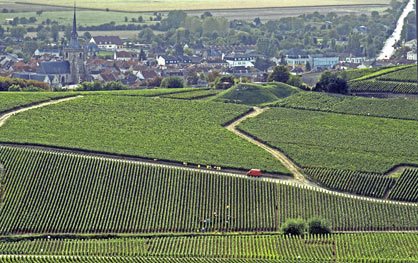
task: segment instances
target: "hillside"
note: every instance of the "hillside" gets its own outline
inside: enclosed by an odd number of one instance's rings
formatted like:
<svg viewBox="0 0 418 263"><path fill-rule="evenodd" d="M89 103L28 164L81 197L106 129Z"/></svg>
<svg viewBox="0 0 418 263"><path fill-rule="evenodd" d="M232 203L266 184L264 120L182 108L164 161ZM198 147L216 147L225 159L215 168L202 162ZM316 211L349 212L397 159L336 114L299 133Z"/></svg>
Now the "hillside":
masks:
<svg viewBox="0 0 418 263"><path fill-rule="evenodd" d="M297 88L283 83L269 83L266 85L259 85L246 83L236 85L229 89L221 93L217 96L212 99L215 101L233 103L239 104L252 105L252 106L272 102L289 96L300 91Z"/></svg>

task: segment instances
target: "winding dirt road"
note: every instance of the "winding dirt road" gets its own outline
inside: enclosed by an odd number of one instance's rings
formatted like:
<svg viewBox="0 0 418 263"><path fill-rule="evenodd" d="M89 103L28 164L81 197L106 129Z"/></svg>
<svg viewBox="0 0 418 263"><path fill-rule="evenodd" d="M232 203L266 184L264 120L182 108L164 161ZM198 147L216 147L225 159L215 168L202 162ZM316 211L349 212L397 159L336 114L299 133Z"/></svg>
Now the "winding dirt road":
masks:
<svg viewBox="0 0 418 263"><path fill-rule="evenodd" d="M292 172L294 176L294 180L289 180L285 181L278 179L268 179L268 181L277 182L284 184L299 186L303 188L339 196L370 201L377 202L392 204L399 204L413 206L418 206L416 203L394 201L381 199L377 198L366 197L353 194L329 190L306 179L306 178L301 171L303 170L299 167L282 152L267 145L243 133L236 128L240 123L246 119L256 117L264 112L270 108L267 107L263 108L255 107L254 106L253 111L243 116L225 127L230 131L252 143L260 147L268 152L283 164L286 168Z"/></svg>
<svg viewBox="0 0 418 263"><path fill-rule="evenodd" d="M0 127L1 127L6 123L9 118L19 113L34 109L44 107L49 105L61 103L62 102L71 100L82 97L83 96L76 96L74 97L70 97L59 99L53 100L46 102L38 104L31 106L18 109L5 114L0 116Z"/></svg>

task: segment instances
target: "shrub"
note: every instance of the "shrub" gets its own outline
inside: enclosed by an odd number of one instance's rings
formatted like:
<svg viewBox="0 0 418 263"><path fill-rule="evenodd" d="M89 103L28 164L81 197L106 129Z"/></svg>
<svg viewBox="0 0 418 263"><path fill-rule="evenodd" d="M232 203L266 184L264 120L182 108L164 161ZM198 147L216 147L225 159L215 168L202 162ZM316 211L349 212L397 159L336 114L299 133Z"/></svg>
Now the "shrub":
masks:
<svg viewBox="0 0 418 263"><path fill-rule="evenodd" d="M11 85L8 89L8 91L20 91L20 86L15 84L13 85Z"/></svg>
<svg viewBox="0 0 418 263"><path fill-rule="evenodd" d="M317 217L315 217L308 220L308 230L309 234L330 234L332 231L329 224L325 219Z"/></svg>
<svg viewBox="0 0 418 263"><path fill-rule="evenodd" d="M160 88L184 88L184 82L183 78L182 78L178 76L170 76L172 77L167 77L162 80Z"/></svg>
<svg viewBox="0 0 418 263"><path fill-rule="evenodd" d="M286 66L280 65L282 66L278 66L274 67L273 71L268 77L267 81L270 82L276 81L279 82L287 83L291 76L291 74L288 67Z"/></svg>
<svg viewBox="0 0 418 263"><path fill-rule="evenodd" d="M227 76L221 76L217 77L214 84L216 89L228 89L232 87L235 83L235 79L234 76L230 75L225 75Z"/></svg>
<svg viewBox="0 0 418 263"><path fill-rule="evenodd" d="M306 222L302 219L289 219L282 225L281 229L284 235L302 235L305 233L306 229Z"/></svg>

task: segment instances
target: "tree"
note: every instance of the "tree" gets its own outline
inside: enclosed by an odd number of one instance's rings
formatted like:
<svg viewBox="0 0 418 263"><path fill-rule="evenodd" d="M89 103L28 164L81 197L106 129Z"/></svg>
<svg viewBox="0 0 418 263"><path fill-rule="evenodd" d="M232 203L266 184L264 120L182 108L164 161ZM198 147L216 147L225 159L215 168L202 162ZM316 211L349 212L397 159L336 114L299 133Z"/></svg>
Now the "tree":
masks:
<svg viewBox="0 0 418 263"><path fill-rule="evenodd" d="M207 17L212 17L212 14L208 11L204 12L201 16L201 19L205 19Z"/></svg>
<svg viewBox="0 0 418 263"><path fill-rule="evenodd" d="M147 44L151 44L155 37L155 35L152 29L148 27L140 31L138 35L139 41Z"/></svg>
<svg viewBox="0 0 418 263"><path fill-rule="evenodd" d="M128 22L128 17L125 17L124 21L127 22Z"/></svg>
<svg viewBox="0 0 418 263"><path fill-rule="evenodd" d="M171 76L163 79L160 86L162 88L184 88L184 81L182 77L176 76Z"/></svg>
<svg viewBox="0 0 418 263"><path fill-rule="evenodd" d="M145 22L144 21L143 17L141 16L138 17L138 22L141 23Z"/></svg>
<svg viewBox="0 0 418 263"><path fill-rule="evenodd" d="M83 33L83 37L88 41L90 41L91 37L92 38L91 34L87 31Z"/></svg>
<svg viewBox="0 0 418 263"><path fill-rule="evenodd" d="M343 78L337 73L333 73L330 71L325 71L321 76L321 77L319 81L316 85L314 89L314 91L323 91L333 93L337 93L344 94L348 93L348 86L347 81Z"/></svg>
<svg viewBox="0 0 418 263"><path fill-rule="evenodd" d="M325 219L317 217L315 217L310 219L309 219L307 225L308 223L308 230L309 234L330 234L332 231L329 224Z"/></svg>
<svg viewBox="0 0 418 263"><path fill-rule="evenodd" d="M161 76L157 76L151 79L147 79L146 82L146 86L149 87L159 87L161 86L162 78Z"/></svg>
<svg viewBox="0 0 418 263"><path fill-rule="evenodd" d="M32 56L35 51L39 48L39 45L37 41L26 41L24 42L23 51L24 53L29 56Z"/></svg>
<svg viewBox="0 0 418 263"><path fill-rule="evenodd" d="M276 65L271 60L258 57L258 59L257 57L254 65L255 67L256 68L262 71L265 71L270 67L274 65Z"/></svg>
<svg viewBox="0 0 418 263"><path fill-rule="evenodd" d="M303 236L306 230L306 224L304 220L300 219L289 219L282 225L281 229L284 235L301 235Z"/></svg>
<svg viewBox="0 0 418 263"><path fill-rule="evenodd" d="M291 74L288 67L286 66L281 65L279 66L274 67L273 71L268 77L267 81L270 82L274 81L286 83L290 79L291 75Z"/></svg>
<svg viewBox="0 0 418 263"><path fill-rule="evenodd" d="M19 27L15 27L11 28L10 33L11 31L11 36L19 39L23 39L27 32L25 28L20 26Z"/></svg>
<svg viewBox="0 0 418 263"><path fill-rule="evenodd" d="M198 74L194 71L193 71L189 73L186 79L187 81L187 85L197 85L199 78Z"/></svg>
<svg viewBox="0 0 418 263"><path fill-rule="evenodd" d="M207 81L209 82L213 82L220 76L220 72L216 70L215 70L211 72L210 72L207 77Z"/></svg>
<svg viewBox="0 0 418 263"><path fill-rule="evenodd" d="M45 29L42 29L38 31L37 34L37 38L43 41L47 40L48 38L49 40L50 33L49 31Z"/></svg>
<svg viewBox="0 0 418 263"><path fill-rule="evenodd" d="M51 37L52 37L54 42L57 42L59 38L59 34L60 28L58 25L54 24L53 26L52 24L51 31Z"/></svg>
<svg viewBox="0 0 418 263"><path fill-rule="evenodd" d="M4 28L0 25L0 38L4 36L4 32L5 32Z"/></svg>
<svg viewBox="0 0 418 263"><path fill-rule="evenodd" d="M234 76L230 75L225 75L227 76L223 76L217 77L214 84L216 89L228 89L232 87L235 83L235 79Z"/></svg>
<svg viewBox="0 0 418 263"><path fill-rule="evenodd" d="M311 71L312 69L310 62L308 61L306 65L306 71Z"/></svg>
<svg viewBox="0 0 418 263"><path fill-rule="evenodd" d="M259 26L261 23L261 19L258 17L254 19L254 22L256 26Z"/></svg>
<svg viewBox="0 0 418 263"><path fill-rule="evenodd" d="M38 20L34 17L30 17L29 19L29 23L33 24L34 23Z"/></svg>
<svg viewBox="0 0 418 263"><path fill-rule="evenodd" d="M36 10L36 14L39 16L42 15L43 11L44 10L39 10L37 12Z"/></svg>

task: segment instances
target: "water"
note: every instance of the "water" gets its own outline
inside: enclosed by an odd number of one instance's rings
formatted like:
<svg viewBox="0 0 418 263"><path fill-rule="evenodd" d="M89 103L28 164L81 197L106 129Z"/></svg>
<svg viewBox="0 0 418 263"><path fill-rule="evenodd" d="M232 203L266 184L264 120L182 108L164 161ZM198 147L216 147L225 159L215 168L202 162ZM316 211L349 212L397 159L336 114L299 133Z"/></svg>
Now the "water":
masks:
<svg viewBox="0 0 418 263"><path fill-rule="evenodd" d="M388 59L394 54L395 50L394 46L396 42L400 40L403 27L405 20L405 19L408 15L408 14L414 10L414 0L410 0L406 7L405 8L398 21L397 24L396 28L393 33L388 39L385 44L380 54L377 59L379 60Z"/></svg>

